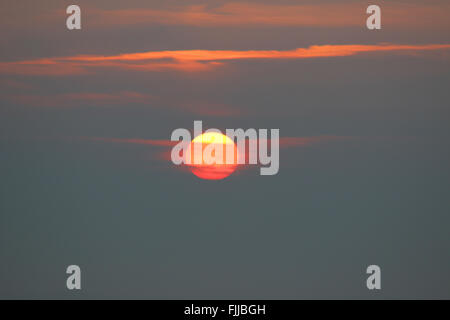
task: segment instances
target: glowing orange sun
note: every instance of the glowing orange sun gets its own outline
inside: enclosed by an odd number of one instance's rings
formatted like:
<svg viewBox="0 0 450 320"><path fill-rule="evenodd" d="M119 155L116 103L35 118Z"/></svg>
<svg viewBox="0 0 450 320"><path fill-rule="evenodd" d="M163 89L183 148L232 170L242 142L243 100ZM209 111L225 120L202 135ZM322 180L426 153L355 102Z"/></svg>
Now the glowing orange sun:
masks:
<svg viewBox="0 0 450 320"><path fill-rule="evenodd" d="M206 132L194 138L191 142L188 148L188 152L184 155L185 159L190 159L188 166L192 173L198 177L203 179L214 180L218 180L226 178L236 170L238 157L236 143L227 136L221 133L215 132ZM202 153L198 155L200 161L195 162L194 149ZM233 151L232 155L229 154L228 161L227 160L227 149L230 154L232 149ZM194 148L198 143L198 149Z"/></svg>

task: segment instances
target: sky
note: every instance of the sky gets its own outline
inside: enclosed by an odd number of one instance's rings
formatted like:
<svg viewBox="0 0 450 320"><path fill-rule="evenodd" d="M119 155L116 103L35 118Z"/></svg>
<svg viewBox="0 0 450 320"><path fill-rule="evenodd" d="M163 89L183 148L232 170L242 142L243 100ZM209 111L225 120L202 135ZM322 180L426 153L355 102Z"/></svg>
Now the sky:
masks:
<svg viewBox="0 0 450 320"><path fill-rule="evenodd" d="M0 298L123 299L434 299L450 299L450 195L450 128L450 3L446 0L413 1L305 0L190 1L96 0L58 1L2 0L0 10ZM170 134L177 128L193 129L194 120L202 120L204 128L276 128L280 130L280 170L275 176L260 176L258 166L244 166L225 179L214 181L203 180L170 162ZM382 291L369 291L366 286L366 266L378 264L382 271ZM73 263L82 269L82 291L66 290L66 268ZM367 5L378 4L382 11L382 30L366 29ZM66 8L73 3L81 7L82 30L66 29Z"/></svg>

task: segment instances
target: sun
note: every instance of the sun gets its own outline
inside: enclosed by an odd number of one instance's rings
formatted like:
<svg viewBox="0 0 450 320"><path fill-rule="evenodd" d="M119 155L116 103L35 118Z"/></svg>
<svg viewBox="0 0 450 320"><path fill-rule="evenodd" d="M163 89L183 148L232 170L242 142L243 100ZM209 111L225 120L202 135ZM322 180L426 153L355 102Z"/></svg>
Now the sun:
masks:
<svg viewBox="0 0 450 320"><path fill-rule="evenodd" d="M185 163L189 163L189 168L193 174L202 179L213 180L220 180L225 178L232 174L236 170L238 154L236 144L227 136L221 133L215 132L206 132L196 137L192 140L184 157L191 157L190 161ZM195 164L194 159L195 144L200 144L202 155L200 163ZM233 159L231 163L227 163L227 150L230 150L230 146L233 151ZM204 152L212 149L211 155L216 160L214 164L207 160L209 152ZM217 150L221 151L222 154L214 152Z"/></svg>

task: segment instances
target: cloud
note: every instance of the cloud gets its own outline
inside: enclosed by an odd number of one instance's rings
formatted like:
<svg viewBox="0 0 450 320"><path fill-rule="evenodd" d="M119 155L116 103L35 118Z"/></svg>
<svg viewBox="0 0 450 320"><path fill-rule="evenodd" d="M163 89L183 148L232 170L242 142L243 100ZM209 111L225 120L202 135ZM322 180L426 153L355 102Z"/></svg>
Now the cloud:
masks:
<svg viewBox="0 0 450 320"><path fill-rule="evenodd" d="M225 117L231 117L244 115L246 113L242 109L232 105L212 101L189 99L170 95L162 96L157 96L149 94L132 91L120 91L116 93L103 93L87 92L41 95L24 93L18 94L2 93L0 97L14 104L31 107L54 108L98 107L137 106L141 106L164 109L169 111L173 110L184 113L202 116ZM29 88L25 86L22 91Z"/></svg>
<svg viewBox="0 0 450 320"><path fill-rule="evenodd" d="M259 1L215 1L211 0L204 4L192 4L193 1L179 1L175 6L173 1L138 1L139 4L129 1L121 9L109 3L105 5L101 3L90 1L80 4L83 16L83 25L90 28L121 29L125 26L141 26L164 25L189 26L209 28L214 27L295 27L318 27L322 28L347 27L365 28L366 8L370 3L352 0L330 1L293 1L289 3L282 1L277 2ZM410 3L413 1L381 1L383 25L393 29L419 30L430 29L445 34L450 26L450 20L448 16L450 5L447 0L436 0L419 3ZM2 7L2 24L7 27L0 29L0 33L7 35L6 30L16 29L24 29L30 25L38 25L52 28L61 22L61 18L66 16L65 10L59 6L42 6L33 10L23 10L23 5L9 6Z"/></svg>
<svg viewBox="0 0 450 320"><path fill-rule="evenodd" d="M213 7L205 5L192 5L158 9L141 8L114 10L95 10L92 22L97 25L113 25L122 24L126 25L147 24L181 25L200 26L208 27L215 26L261 26L265 25L278 26L338 26L361 25L361 20L357 17L364 13L364 7L344 4L301 5L258 4L254 3L226 3L222 5Z"/></svg>
<svg viewBox="0 0 450 320"><path fill-rule="evenodd" d="M223 65L226 61L241 60L307 59L351 56L366 53L387 53L416 54L422 52L444 50L450 49L450 44L435 44L415 45L393 44L378 44L376 45L319 45L291 50L190 50L155 51L105 56L97 55L83 55L77 56L41 59L0 63L0 73L7 74L40 75L54 76L84 74L92 72L98 68L112 68L131 71L141 71L146 72L172 70L187 72L209 71Z"/></svg>
<svg viewBox="0 0 450 320"><path fill-rule="evenodd" d="M321 143L330 142L345 141L354 140L356 137L341 136L337 136L323 135L324 136L301 137L280 137L280 148L286 148L303 147Z"/></svg>
<svg viewBox="0 0 450 320"><path fill-rule="evenodd" d="M131 139L117 138L111 138L91 137L84 137L86 138L82 138L82 140L87 140L101 142L113 143L128 144L133 144L150 146L165 147L169 147L173 146L177 144L177 142L175 141L156 139L139 139L135 138Z"/></svg>
<svg viewBox="0 0 450 320"><path fill-rule="evenodd" d="M92 8L90 12L92 19L89 24L99 26L138 25L150 25L154 24L171 25L184 25L200 27L214 27L277 26L348 27L365 27L365 23L367 3L327 3L319 2L315 3L283 4L274 3L270 4L242 2L231 2L219 5L196 5L174 6L162 8L139 8L108 10ZM382 4L383 14L383 23L390 26L409 28L414 27L446 27L450 26L447 13L450 9L449 3L424 3L420 4L402 3L387 3Z"/></svg>
<svg viewBox="0 0 450 320"><path fill-rule="evenodd" d="M90 106L113 106L125 104L141 104L150 102L153 99L151 95L128 91L122 91L117 93L95 93L91 92L85 93L72 93L52 95L47 96L43 95L31 95L27 94L15 95L6 95L5 97L12 102L24 105L36 107L67 107Z"/></svg>
<svg viewBox="0 0 450 320"><path fill-rule="evenodd" d="M171 148L180 142L162 139L147 139L133 138L129 139L123 138L112 138L86 137L80 139L94 142L120 144L133 145L139 145L146 148L150 147L149 153L146 153L147 157L160 163L171 163ZM348 141L356 139L356 137L338 136L312 136L308 137L280 137L280 149L286 149L301 148L313 145L341 141ZM193 165L185 165L176 167L181 170L199 170L202 172L196 172L209 176L215 173L219 173L231 169L226 165L221 168L216 168L211 172L207 172L208 168L200 168ZM245 164L238 165L237 170L245 170L250 168L253 166L248 164L249 152L248 145L246 148ZM290 156L285 155L289 160ZM270 145L270 140L266 142Z"/></svg>
<svg viewBox="0 0 450 320"><path fill-rule="evenodd" d="M280 137L279 142L281 148L286 148L301 147L327 142L342 141L346 141L355 139L355 137L341 136L332 136L325 135L321 136L301 137ZM171 147L177 144L178 141L165 140L157 139L143 139L133 138L131 139L117 138L86 137L82 140L87 140L101 142L142 145L162 147Z"/></svg>

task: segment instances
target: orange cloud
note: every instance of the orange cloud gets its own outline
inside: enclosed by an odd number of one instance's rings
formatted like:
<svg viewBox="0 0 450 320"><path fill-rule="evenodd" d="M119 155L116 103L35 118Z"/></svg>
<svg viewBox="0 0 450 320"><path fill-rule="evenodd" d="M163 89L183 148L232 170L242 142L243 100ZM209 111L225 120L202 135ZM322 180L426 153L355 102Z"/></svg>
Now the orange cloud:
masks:
<svg viewBox="0 0 450 320"><path fill-rule="evenodd" d="M138 139L134 138L130 139L116 138L85 137L81 139L96 142L127 144L140 145L150 147L158 147L157 151L152 155L152 159L164 162L171 162L171 153L170 148L179 143L179 141L175 141L160 139ZM279 141L280 143L280 148L287 149L291 148L306 147L311 145L329 142L346 141L357 139L356 137L338 136L313 136L309 137L281 137ZM252 167L249 165L244 164L238 166L236 170L242 170ZM189 166L180 166L179 169L189 171L193 168ZM248 145L246 151L246 163L248 163ZM209 174L205 170L204 174ZM209 173L214 174L214 171ZM226 167L224 170L228 170ZM270 141L268 141L269 145Z"/></svg>
<svg viewBox="0 0 450 320"><path fill-rule="evenodd" d="M177 25L201 27L300 27L306 26L313 27L352 27L365 28L366 9L370 2L349 0L345 1L309 1L305 3L298 1L294 4L279 3L275 1L271 3L243 2L218 1L208 1L207 5L191 5L192 1L177 1L185 5L171 5L174 1L161 1L156 5L145 3L138 7L133 7L133 1L127 4L127 9L110 9L112 6L92 3L88 5L82 5L83 13L83 22L86 27L106 28L110 29L115 27L149 25ZM431 29L444 34L448 33L450 25L448 17L450 10L450 3L446 0L435 0L418 3L409 3L413 1L378 1L382 9L383 28L415 30ZM5 26L0 32L17 28L26 29L28 25L44 24L53 27L61 22L60 17L66 15L65 10L60 8L51 10L51 6L45 6L39 10L21 10L22 6L8 6L4 8L5 13L2 17L2 25ZM27 25L22 22L29 21Z"/></svg>
<svg viewBox="0 0 450 320"><path fill-rule="evenodd" d="M193 61L197 62L206 61L217 61L247 59L293 59L348 56L366 52L408 51L418 51L433 50L450 49L450 44L410 45L380 44L382 45L321 45L311 46L307 48L299 48L292 50L283 51L277 50L251 50L247 51L225 50L189 50L167 51L156 51L141 53L136 53L111 56L83 56L64 58L60 60L79 62L106 62L110 61L125 62L164 59L173 59L177 61Z"/></svg>
<svg viewBox="0 0 450 320"><path fill-rule="evenodd" d="M7 74L46 75L68 75L88 73L97 68L116 68L133 71L153 71L174 70L188 72L207 71L224 64L225 61L236 60L263 59L306 59L351 56L364 53L392 53L415 54L427 51L450 50L450 44L403 45L395 44L379 44L377 45L319 45L291 50L250 50L246 51L230 50L185 50L163 51L152 51L140 53L131 53L107 56L93 55L84 55L68 57L52 58L0 63L0 73Z"/></svg>
<svg viewBox="0 0 450 320"><path fill-rule="evenodd" d="M178 25L207 26L234 26L257 25L302 26L318 26L322 25L333 26L361 25L361 19L356 18L365 12L362 6L329 4L320 6L314 5L276 5L249 3L227 3L217 7L209 7L205 5L195 5L162 9L148 9L96 10L94 24L102 25L123 24L155 24Z"/></svg>
<svg viewBox="0 0 450 320"><path fill-rule="evenodd" d="M325 135L323 136L301 137L282 137L279 139L280 147L286 148L295 147L301 147L319 143L337 141L343 141L355 139L354 137L340 136L329 136ZM159 146L170 147L176 145L178 141L165 140L145 139L134 139L112 138L108 138L91 137L82 139L102 142L119 143L133 144L144 145Z"/></svg>
<svg viewBox="0 0 450 320"><path fill-rule="evenodd" d="M365 23L367 3L326 3L285 5L287 4L270 4L238 2L230 2L219 6L193 5L156 9L140 8L116 10L103 10L97 9L93 10L91 24L102 26L121 25L154 24L202 26L202 27L223 26L303 26L326 27L338 27L351 26L364 27ZM382 4L383 14L383 23L388 26L404 27L408 28L413 27L446 27L450 26L448 15L450 8L449 3L425 3L421 4L393 3L386 2Z"/></svg>

